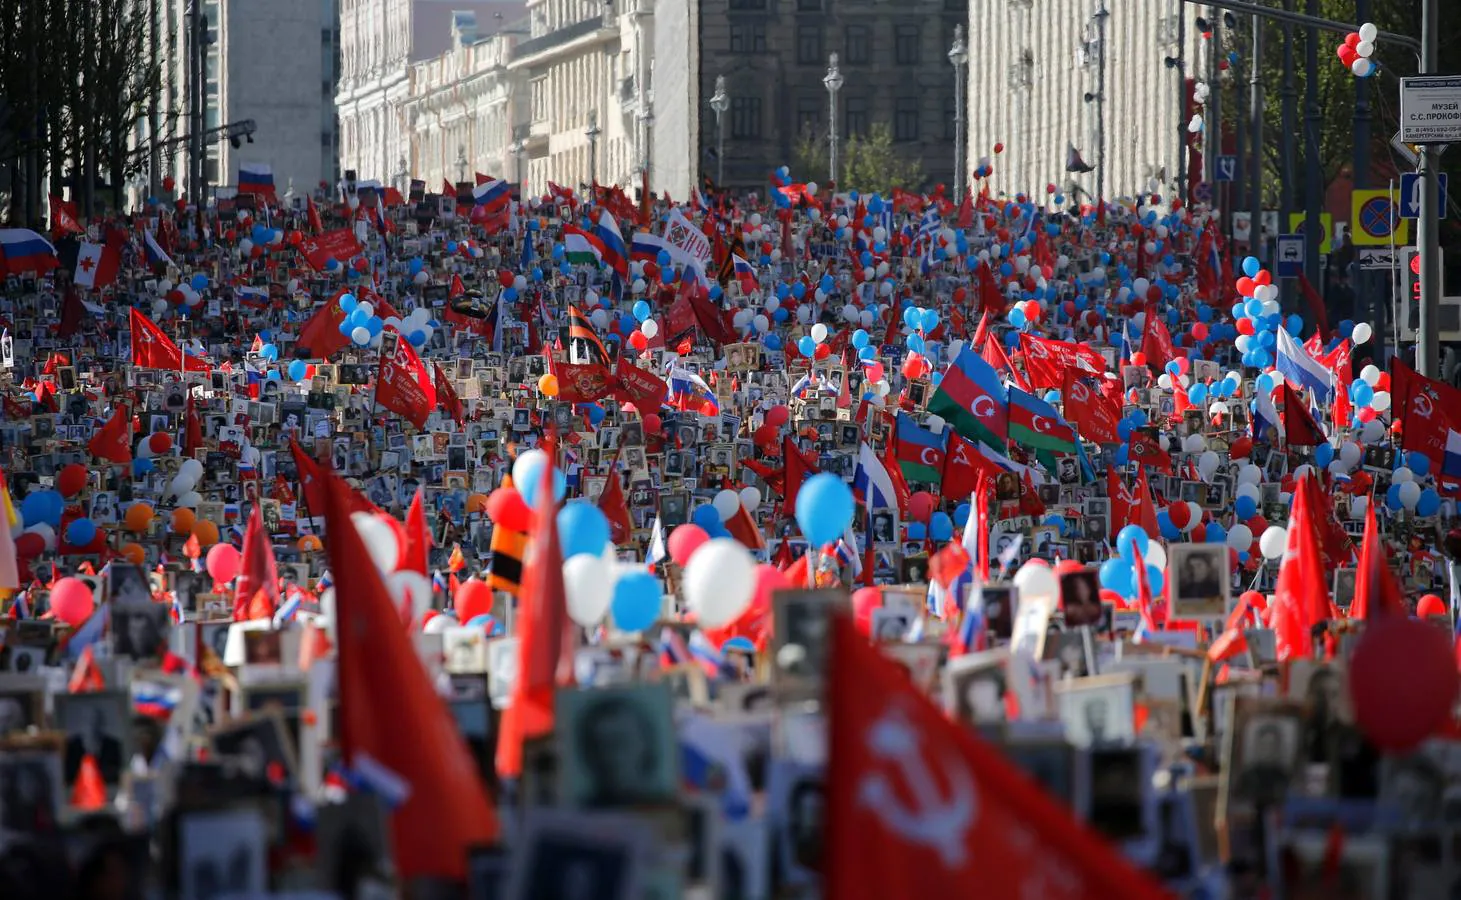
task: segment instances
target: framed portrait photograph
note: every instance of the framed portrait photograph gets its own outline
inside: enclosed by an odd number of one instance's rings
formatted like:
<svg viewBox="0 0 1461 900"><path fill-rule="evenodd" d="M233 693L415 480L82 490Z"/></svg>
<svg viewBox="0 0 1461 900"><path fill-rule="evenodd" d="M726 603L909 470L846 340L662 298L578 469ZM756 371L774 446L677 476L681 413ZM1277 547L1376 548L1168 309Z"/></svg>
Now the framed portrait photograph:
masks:
<svg viewBox="0 0 1461 900"><path fill-rule="evenodd" d="M1231 710L1225 731L1224 762L1221 774L1225 804L1231 810L1236 804L1249 808L1272 806L1281 801L1302 763L1303 751L1303 718L1301 705L1296 702L1235 695L1230 698Z"/></svg>
<svg viewBox="0 0 1461 900"><path fill-rule="evenodd" d="M1136 676L1131 673L1118 673L1072 680L1055 684L1055 691L1059 718L1064 723L1067 740L1077 748L1128 745L1136 738L1134 710Z"/></svg>
<svg viewBox="0 0 1461 900"><path fill-rule="evenodd" d="M560 690L555 700L562 800L566 805L592 809L604 809L674 803L679 787L679 756L673 721L673 696L668 683L622 684L591 690Z"/></svg>
<svg viewBox="0 0 1461 900"><path fill-rule="evenodd" d="M776 848L785 885L804 886L815 883L821 870L824 851L826 788L823 768L791 759L775 759L771 763L767 792L770 817L777 837Z"/></svg>
<svg viewBox="0 0 1461 900"><path fill-rule="evenodd" d="M132 706L130 691L118 691L58 694L54 699L54 711L57 728L65 733L64 782L68 788L75 783L84 761L89 760L97 769L108 789L116 790L131 760Z"/></svg>
<svg viewBox="0 0 1461 900"><path fill-rule="evenodd" d="M970 607L981 609L986 629L991 636L1005 640L1011 637L1015 610L1018 605L1019 597L1018 588L1012 584L996 583L975 586L971 588Z"/></svg>
<svg viewBox="0 0 1461 900"><path fill-rule="evenodd" d="M32 738L13 738L0 742L0 831L22 834L41 835L56 833L60 828L60 816L66 794L62 779L62 758L60 741L52 735Z"/></svg>
<svg viewBox="0 0 1461 900"><path fill-rule="evenodd" d="M152 603L150 598L144 602L113 603L110 614L114 653L136 661L159 658L165 646L168 629L168 608L165 604Z"/></svg>
<svg viewBox="0 0 1461 900"><path fill-rule="evenodd" d="M446 672L454 674L485 673L488 669L488 641L482 628L459 626L445 629L442 633Z"/></svg>
<svg viewBox="0 0 1461 900"><path fill-rule="evenodd" d="M1096 569L1089 567L1075 571L1067 572L1059 577L1060 595L1066 628L1096 625L1102 619L1102 606Z"/></svg>
<svg viewBox="0 0 1461 900"><path fill-rule="evenodd" d="M773 682L783 687L811 687L819 684L824 676L829 652L830 617L835 610L848 609L850 602L848 594L840 589L776 591L772 597L774 622L773 643L773 657L775 664Z"/></svg>
<svg viewBox="0 0 1461 900"><path fill-rule="evenodd" d="M542 898L594 897L603 900L640 900L655 835L644 820L626 815L600 812L591 813L533 808L525 815L520 836L515 843L507 896L508 900L536 900Z"/></svg>
<svg viewBox="0 0 1461 900"><path fill-rule="evenodd" d="M946 709L957 720L974 727L998 725L1006 721L1005 696L1008 689L1006 666L1009 656L1005 647L952 658L943 672L943 695Z"/></svg>
<svg viewBox="0 0 1461 900"><path fill-rule="evenodd" d="M1202 544L1174 543L1168 547L1168 577L1171 617L1180 621L1209 621L1222 620L1227 614L1231 588L1230 561L1228 548L1222 544Z"/></svg>
<svg viewBox="0 0 1461 900"><path fill-rule="evenodd" d="M178 900L204 900L235 893L243 895L260 894L268 890L268 845L269 823L257 806L240 805L232 808L179 813L176 853Z"/></svg>
<svg viewBox="0 0 1461 900"><path fill-rule="evenodd" d="M214 729L209 737L212 750L216 757L231 759L240 774L258 781L268 781L272 769L290 778L297 769L295 753L282 715L277 712L268 712L233 720L223 726Z"/></svg>
<svg viewBox="0 0 1461 900"><path fill-rule="evenodd" d="M1345 838L1335 866L1332 857L1332 840L1325 831L1286 833L1278 838L1279 875L1285 897L1349 897L1378 900L1394 896L1390 892L1390 851L1386 837L1377 835L1358 835Z"/></svg>

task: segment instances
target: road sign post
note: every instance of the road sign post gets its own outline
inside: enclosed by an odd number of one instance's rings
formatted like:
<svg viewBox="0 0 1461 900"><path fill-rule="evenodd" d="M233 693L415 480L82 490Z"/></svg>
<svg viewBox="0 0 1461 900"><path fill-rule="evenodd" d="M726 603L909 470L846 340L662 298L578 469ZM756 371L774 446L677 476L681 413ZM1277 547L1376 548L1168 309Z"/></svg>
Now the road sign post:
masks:
<svg viewBox="0 0 1461 900"><path fill-rule="evenodd" d="M1236 177L1238 164L1236 155L1219 155L1216 160L1215 182L1233 182Z"/></svg>
<svg viewBox="0 0 1461 900"><path fill-rule="evenodd" d="M1286 234L1277 236L1277 246L1275 274L1281 278L1296 278L1302 274L1305 258L1305 246L1303 234Z"/></svg>
<svg viewBox="0 0 1461 900"><path fill-rule="evenodd" d="M1400 215L1406 219L1419 219L1423 182L1421 176L1417 173L1403 173L1400 177ZM1440 171L1438 188L1441 198L1438 212L1439 218L1447 218L1447 206L1445 199L1448 194L1448 174Z"/></svg>

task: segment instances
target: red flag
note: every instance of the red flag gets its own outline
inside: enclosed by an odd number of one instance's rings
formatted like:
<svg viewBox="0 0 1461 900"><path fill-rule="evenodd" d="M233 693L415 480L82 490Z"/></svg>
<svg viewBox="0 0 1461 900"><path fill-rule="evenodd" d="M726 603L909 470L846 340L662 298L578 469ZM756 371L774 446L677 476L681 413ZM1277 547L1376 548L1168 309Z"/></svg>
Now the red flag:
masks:
<svg viewBox="0 0 1461 900"><path fill-rule="evenodd" d="M410 571L429 577L428 564L429 552L432 546L432 541L427 523L423 505L423 492L419 487L413 498L406 517L404 551L399 570Z"/></svg>
<svg viewBox="0 0 1461 900"><path fill-rule="evenodd" d="M441 195L456 198L457 194L455 187L450 181L445 178L444 177Z"/></svg>
<svg viewBox="0 0 1461 900"><path fill-rule="evenodd" d="M833 623L827 786L825 896L831 899L920 900L967 895L974 884L980 896L1053 900L1120 897L1129 900L1167 897L1163 889L1097 836L975 732L951 721L918 691L905 673L858 634L850 616L837 616Z"/></svg>
<svg viewBox="0 0 1461 900"><path fill-rule="evenodd" d="M1160 533L1157 524L1155 505L1151 496L1149 484L1144 466L1138 466L1137 485L1134 493L1135 501L1131 510L1133 522L1141 526L1149 535Z"/></svg>
<svg viewBox="0 0 1461 900"><path fill-rule="evenodd" d="M130 312L132 359L133 366L181 371L185 365L188 371L209 372L212 368L208 361L185 356L182 351L158 326L133 307Z"/></svg>
<svg viewBox="0 0 1461 900"><path fill-rule="evenodd" d="M331 258L342 265L355 256L360 254L363 249L350 228L339 228L304 239L299 246L299 250L311 267L317 271L327 270Z"/></svg>
<svg viewBox="0 0 1461 900"><path fill-rule="evenodd" d="M746 510L744 506L738 505L735 513L725 522L725 526L730 535L749 549L755 551L765 549L765 540L761 529Z"/></svg>
<svg viewBox="0 0 1461 900"><path fill-rule="evenodd" d="M1366 506L1366 520L1355 584L1355 592L1349 612L1350 619L1365 620L1390 615L1405 617L1408 611L1385 550L1379 538L1373 499Z"/></svg>
<svg viewBox="0 0 1461 900"><path fill-rule="evenodd" d="M461 402L450 380L443 371L438 363L434 362L435 380L438 396L445 408L456 423L461 424L464 419L464 410Z"/></svg>
<svg viewBox="0 0 1461 900"><path fill-rule="evenodd" d="M1282 404L1281 417L1284 428L1286 443L1293 446L1315 446L1326 441L1326 437L1309 412L1305 403L1284 379L1280 386Z"/></svg>
<svg viewBox="0 0 1461 900"><path fill-rule="evenodd" d="M345 320L346 315L339 302L340 298L346 291L342 288L335 296L321 305L304 325L296 342L298 346L307 350L311 358L327 359L350 343L350 339L340 332L339 326Z"/></svg>
<svg viewBox="0 0 1461 900"><path fill-rule="evenodd" d="M1247 623L1249 608L1248 600L1241 598L1227 620L1223 631L1208 648L1208 658L1215 663L1224 661L1246 651L1248 647L1244 633Z"/></svg>
<svg viewBox="0 0 1461 900"><path fill-rule="evenodd" d="M378 404L403 416L418 429L424 428L427 418L437 405L437 393L430 374L419 356L404 337L392 327L387 326L388 332L396 335L394 352L381 356L375 400Z"/></svg>
<svg viewBox="0 0 1461 900"><path fill-rule="evenodd" d="M940 486L941 492L945 498L957 500L971 494L977 487L981 478L987 478L991 484L1002 470L971 443L950 429Z"/></svg>
<svg viewBox="0 0 1461 900"><path fill-rule="evenodd" d="M964 573L971 562L969 554L960 542L949 541L945 546L934 554L929 561L930 566L929 571L930 580L937 583L947 591L956 579Z"/></svg>
<svg viewBox="0 0 1461 900"><path fill-rule="evenodd" d="M632 532L632 522L618 471L611 465L606 485L599 498L597 505L608 521L610 528L610 539L616 545L624 543L630 539Z"/></svg>
<svg viewBox="0 0 1461 900"><path fill-rule="evenodd" d="M782 452L784 467L782 502L783 512L788 516L793 514L796 508L796 499L802 483L809 475L818 473L816 467L808 463L790 437L786 435L783 439Z"/></svg>
<svg viewBox="0 0 1461 900"><path fill-rule="evenodd" d="M552 483L552 465L544 465L534 526L530 539L531 553L525 562L519 597L518 628L519 638L518 671L510 707L503 713L496 760L499 773L505 777L517 777L522 771L522 741L552 732L554 720L553 697L556 685L574 683L575 626L568 617ZM550 461L554 454L552 446L545 448Z"/></svg>
<svg viewBox="0 0 1461 900"><path fill-rule="evenodd" d="M1088 377L1074 367L1066 367L1062 387L1063 411L1068 421L1074 425L1082 437L1100 444L1119 443L1117 425L1122 409L1120 383L1114 379L1102 378L1098 387L1094 388L1084 379ZM1107 392L1108 381L1113 390Z"/></svg>
<svg viewBox="0 0 1461 900"><path fill-rule="evenodd" d="M1433 471L1440 472L1443 467L1448 432L1461 417L1461 390L1444 382L1423 376L1395 356L1391 361L1391 382L1392 404L1396 417L1402 421L1402 449L1418 451L1430 459Z"/></svg>
<svg viewBox="0 0 1461 900"><path fill-rule="evenodd" d="M1155 430L1133 429L1129 439L1129 457L1131 461L1147 464L1170 474L1173 469L1171 456L1162 445L1162 440Z"/></svg>
<svg viewBox="0 0 1461 900"><path fill-rule="evenodd" d="M1141 350L1145 354L1147 366L1158 372L1164 371L1167 363L1176 357L1176 352L1170 335L1154 304L1148 306L1146 313L1146 327Z"/></svg>
<svg viewBox="0 0 1461 900"><path fill-rule="evenodd" d="M190 458L194 457L197 450L203 447L203 438L201 421L196 411L193 393L189 391L186 398L185 419L183 433L183 455Z"/></svg>
<svg viewBox="0 0 1461 900"><path fill-rule="evenodd" d="M1271 606L1271 624L1275 631L1279 660L1312 657L1312 628L1330 617L1330 602L1314 519L1312 475L1300 479L1294 490L1287 534L1287 546L1280 567Z"/></svg>
<svg viewBox="0 0 1461 900"><path fill-rule="evenodd" d="M245 532L240 571L237 581L234 602L234 617L236 621L252 618L272 617L279 600L277 567L269 535L263 521L261 504L255 503ZM246 611L246 606L254 599L256 594L262 594L267 603L251 611Z"/></svg>
<svg viewBox="0 0 1461 900"><path fill-rule="evenodd" d="M58 236L70 233L81 234L85 233L85 229L79 224L77 210L74 202L66 201L53 194L49 196L51 228L52 236Z"/></svg>
<svg viewBox="0 0 1461 900"><path fill-rule="evenodd" d="M59 338L68 338L76 334L86 317L86 309L74 284L67 287L64 295L56 333Z"/></svg>
<svg viewBox="0 0 1461 900"><path fill-rule="evenodd" d="M115 463L126 464L132 461L131 442L132 431L130 413L126 405L119 403L110 419L93 435L88 444L88 451L96 457Z"/></svg>
<svg viewBox="0 0 1461 900"><path fill-rule="evenodd" d="M617 361L610 383L613 395L621 404L629 403L642 412L651 412L660 408L668 394L668 386L664 380L649 370L641 368L621 355Z"/></svg>
<svg viewBox="0 0 1461 900"><path fill-rule="evenodd" d="M350 599L339 607L337 675L341 742L346 761L357 773L406 793L403 802L394 809L392 828L396 869L402 878L431 877L464 880L468 848L496 842L500 827L470 754L443 700L437 693L404 629L368 551L350 518L354 505L347 486L332 476L326 487L330 566L339 595Z"/></svg>
<svg viewBox="0 0 1461 900"><path fill-rule="evenodd" d="M85 693L106 690L105 678L96 662L92 646L88 645L84 648L68 683L68 693Z"/></svg>

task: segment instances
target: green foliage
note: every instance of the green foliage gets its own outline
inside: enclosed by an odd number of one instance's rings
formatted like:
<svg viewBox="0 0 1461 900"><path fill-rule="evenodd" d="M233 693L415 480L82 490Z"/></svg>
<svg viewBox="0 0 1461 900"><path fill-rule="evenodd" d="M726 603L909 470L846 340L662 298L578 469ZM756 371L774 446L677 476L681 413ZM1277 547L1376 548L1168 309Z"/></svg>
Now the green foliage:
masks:
<svg viewBox="0 0 1461 900"><path fill-rule="evenodd" d="M825 132L819 133L813 122L804 122L793 146L792 159L792 174L794 178L803 181L817 181L828 172L829 154L828 137Z"/></svg>
<svg viewBox="0 0 1461 900"><path fill-rule="evenodd" d="M889 195L893 187L909 188L919 185L924 179L921 163L917 158L900 152L893 140L891 131L887 123L879 122L872 125L867 135L848 139L840 161L840 189Z"/></svg>

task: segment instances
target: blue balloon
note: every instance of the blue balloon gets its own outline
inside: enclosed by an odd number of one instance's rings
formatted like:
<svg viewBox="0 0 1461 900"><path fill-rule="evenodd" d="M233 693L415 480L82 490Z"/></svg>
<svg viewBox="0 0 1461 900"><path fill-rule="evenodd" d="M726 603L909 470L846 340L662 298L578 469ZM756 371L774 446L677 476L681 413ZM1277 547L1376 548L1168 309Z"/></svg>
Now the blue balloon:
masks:
<svg viewBox="0 0 1461 900"><path fill-rule="evenodd" d="M427 340L427 333L423 330L417 329L410 332L407 336L408 341L414 346L419 347L425 344Z"/></svg>
<svg viewBox="0 0 1461 900"><path fill-rule="evenodd" d="M953 535L953 523L951 518L946 512L938 511L932 515L929 525L929 533L932 540L941 542L950 540Z"/></svg>
<svg viewBox="0 0 1461 900"><path fill-rule="evenodd" d="M642 323L650 318L652 314L652 310L649 303L644 300L639 300L634 303L633 308L633 315L637 323Z"/></svg>
<svg viewBox="0 0 1461 900"><path fill-rule="evenodd" d="M1227 536L1227 530L1217 522L1209 522L1206 527L1206 531L1204 535L1204 542L1212 544L1225 544Z"/></svg>
<svg viewBox="0 0 1461 900"><path fill-rule="evenodd" d="M288 372L290 379L296 382L302 381L306 377L307 371L307 364L302 360L297 359L290 362L288 368Z"/></svg>
<svg viewBox="0 0 1461 900"><path fill-rule="evenodd" d="M662 594L659 579L645 571L633 571L620 575L615 585L610 608L616 626L623 631L641 631L651 626L657 619L661 610Z"/></svg>
<svg viewBox="0 0 1461 900"><path fill-rule="evenodd" d="M721 523L719 512L710 503L696 508L691 515L691 522L707 530L713 525L717 525Z"/></svg>
<svg viewBox="0 0 1461 900"><path fill-rule="evenodd" d="M279 354L277 346L271 343L265 343L260 350L260 355L264 358L271 361L278 359Z"/></svg>
<svg viewBox="0 0 1461 900"><path fill-rule="evenodd" d="M841 478L828 473L819 473L804 482L797 494L795 516L798 524L812 546L819 547L836 541L852 521L854 502L851 490Z"/></svg>
<svg viewBox="0 0 1461 900"><path fill-rule="evenodd" d="M347 317L353 314L360 304L354 294L346 293L340 296L338 303L341 309Z"/></svg>
<svg viewBox="0 0 1461 900"><path fill-rule="evenodd" d="M1157 514L1157 521L1158 529L1162 537L1168 540L1176 540L1181 537L1181 532L1171 520L1167 510L1161 508Z"/></svg>
<svg viewBox="0 0 1461 900"><path fill-rule="evenodd" d="M1400 495L1400 487L1399 483L1392 483L1386 493L1385 501L1388 508L1393 511L1398 511L1402 509L1403 505ZM29 516L26 516L26 521L29 522Z"/></svg>
<svg viewBox="0 0 1461 900"><path fill-rule="evenodd" d="M1351 398L1357 406L1364 407L1368 407L1372 401L1374 396L1374 391L1371 385L1361 379L1357 379L1352 383L1350 391Z"/></svg>
<svg viewBox="0 0 1461 900"><path fill-rule="evenodd" d="M541 467L544 463L540 460L535 464L527 464L525 476L522 483L516 485L525 503L531 508L536 508L538 500L536 493L541 483L542 477ZM562 470L556 467L553 471L555 500L561 500L566 492L566 478Z"/></svg>
<svg viewBox="0 0 1461 900"><path fill-rule="evenodd" d="M921 326L924 332L931 332L937 328L940 320L937 310L929 308L923 311Z"/></svg>
<svg viewBox="0 0 1461 900"><path fill-rule="evenodd" d="M372 337L378 335L383 331L384 323L380 317L372 315L367 321L365 326L370 333Z"/></svg>
<svg viewBox="0 0 1461 900"><path fill-rule="evenodd" d="M869 345L870 338L867 332L862 329L856 329L851 337L851 342L855 348L859 350Z"/></svg>
<svg viewBox="0 0 1461 900"><path fill-rule="evenodd" d="M1333 446L1326 442L1324 442L1315 447L1315 461L1318 467L1323 468L1327 468L1334 459L1335 452Z"/></svg>
<svg viewBox="0 0 1461 900"><path fill-rule="evenodd" d="M424 266L423 260L419 257L413 257L408 264L408 270L413 276L423 270Z"/></svg>
<svg viewBox="0 0 1461 900"><path fill-rule="evenodd" d="M26 495L22 500L21 513L25 526L30 527L43 522L58 528L64 507L64 501L60 494L53 490L41 490Z"/></svg>
<svg viewBox="0 0 1461 900"><path fill-rule="evenodd" d="M1113 558L1105 561L1100 567L1098 573L1098 580L1102 587L1115 592L1123 596L1130 592L1133 572L1131 563L1121 558Z"/></svg>
<svg viewBox="0 0 1461 900"><path fill-rule="evenodd" d="M134 475L144 475L152 471L154 467L153 459L138 457L133 459L132 464L132 468Z"/></svg>
<svg viewBox="0 0 1461 900"><path fill-rule="evenodd" d="M1251 518L1257 514L1258 508L1257 503L1253 498L1246 496L1239 496L1235 502L1235 511L1239 520L1246 520Z"/></svg>
<svg viewBox="0 0 1461 900"><path fill-rule="evenodd" d="M191 279L190 283L194 290L201 291L207 288L209 283L208 275L201 273L196 273Z"/></svg>
<svg viewBox="0 0 1461 900"><path fill-rule="evenodd" d="M658 265L662 267L670 265L673 259L667 250L660 250L656 257Z"/></svg>
<svg viewBox="0 0 1461 900"><path fill-rule="evenodd" d="M923 523L917 522L912 522L907 525L908 539L911 541L921 541L927 539L927 528Z"/></svg>
<svg viewBox="0 0 1461 900"><path fill-rule="evenodd" d="M799 301L805 297L807 290L806 285L799 281L793 284L791 288L792 296Z"/></svg>
<svg viewBox="0 0 1461 900"><path fill-rule="evenodd" d="M1417 516L1429 516L1434 515L1439 511L1441 503L1439 495L1434 488L1424 488L1421 493L1416 505L1415 512Z"/></svg>
<svg viewBox="0 0 1461 900"><path fill-rule="evenodd" d="M1143 528L1137 525L1127 525L1121 529L1117 536L1117 548L1121 557L1128 561L1134 559L1133 549L1139 551L1145 556L1149 548L1149 537Z"/></svg>
<svg viewBox="0 0 1461 900"><path fill-rule="evenodd" d="M558 513L557 524L562 545L562 556L566 558L582 553L601 555L610 540L610 529L607 519L598 507L586 501L567 503Z"/></svg>
<svg viewBox="0 0 1461 900"><path fill-rule="evenodd" d="M917 330L921 322L921 315L917 307L909 306L903 310L903 321L906 327Z"/></svg>
<svg viewBox="0 0 1461 900"><path fill-rule="evenodd" d="M798 339L797 347L799 351L803 356L812 357L816 349L816 341L809 335L805 335Z"/></svg>
<svg viewBox="0 0 1461 900"><path fill-rule="evenodd" d="M1406 455L1407 464L1416 476L1420 477L1428 474L1430 467L1430 459L1422 454L1414 452Z"/></svg>
<svg viewBox="0 0 1461 900"><path fill-rule="evenodd" d="M953 515L953 521L956 526L960 528L965 528L971 513L971 506L967 501L957 506Z"/></svg>
<svg viewBox="0 0 1461 900"><path fill-rule="evenodd" d="M1146 569L1147 578L1149 587L1153 595L1158 595L1164 590L1165 578L1163 570L1152 564L1147 564Z"/></svg>
<svg viewBox="0 0 1461 900"><path fill-rule="evenodd" d="M65 533L66 541L73 546L87 546L97 537L97 526L90 519L80 518L69 523Z"/></svg>
<svg viewBox="0 0 1461 900"><path fill-rule="evenodd" d="M1242 269L1245 275L1250 278L1256 277L1261 269L1261 263L1256 257L1250 256L1244 259L1242 263Z"/></svg>

